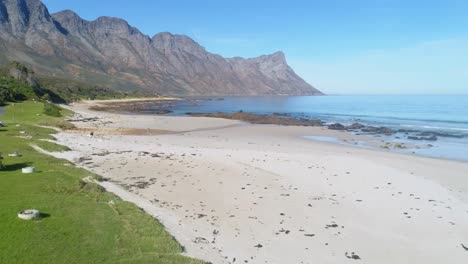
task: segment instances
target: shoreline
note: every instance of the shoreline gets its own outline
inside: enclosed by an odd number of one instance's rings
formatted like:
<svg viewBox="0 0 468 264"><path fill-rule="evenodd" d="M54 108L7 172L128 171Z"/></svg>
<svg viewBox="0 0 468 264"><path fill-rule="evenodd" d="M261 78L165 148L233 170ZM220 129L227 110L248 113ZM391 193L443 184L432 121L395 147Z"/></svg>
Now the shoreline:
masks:
<svg viewBox="0 0 468 264"><path fill-rule="evenodd" d="M258 114L246 112L224 113L220 112L206 113L191 113L172 115L167 115L173 112L176 103L187 99L179 98L160 97L160 98L121 99L108 101L104 100L90 100L77 103L81 110L86 109L96 112L135 116L142 115L168 117L201 117L234 120L248 124L256 124L290 126L320 127L327 128L331 131L344 132L351 136L334 136L336 144L349 145L360 148L394 152L402 154L423 156L438 159L468 162L468 158L460 154L460 145L455 149L446 149L440 150L440 146L445 147L447 143L452 144L446 138L460 138L460 135L430 131L420 130L398 129L381 126L366 125L355 122L351 124L333 123L326 123L320 119L302 118L286 113ZM192 130L181 131L155 130L155 131L142 127L138 129L128 128L117 131L101 131L102 133L128 135L150 135L171 134L187 132L192 132ZM305 137L312 136L311 140L324 141L321 139L313 139L313 135L300 135ZM430 151L439 148L438 152ZM218 97L211 100L220 100ZM149 103L151 108L147 109ZM337 134L330 132L333 136Z"/></svg>
<svg viewBox="0 0 468 264"><path fill-rule="evenodd" d="M366 137L319 127L304 127L269 125L253 125L234 120L192 117L134 115L130 116L90 111L81 104L70 107L83 117L97 117L95 121L74 123L79 127L88 126L94 128L138 128L163 129L177 133L160 135L114 135L97 132L92 138L86 133L69 133L65 131L57 135L57 143L70 147L72 151L55 154L104 177L111 183L155 207L161 209L156 216L186 249L188 255L216 263L340 263L348 261L367 263L465 263L466 254L460 244L467 244L468 223L468 180L465 175L468 167L467 163L415 156L306 139L304 135L334 136L349 140L361 140ZM360 260L349 259L353 255L359 256Z"/></svg>

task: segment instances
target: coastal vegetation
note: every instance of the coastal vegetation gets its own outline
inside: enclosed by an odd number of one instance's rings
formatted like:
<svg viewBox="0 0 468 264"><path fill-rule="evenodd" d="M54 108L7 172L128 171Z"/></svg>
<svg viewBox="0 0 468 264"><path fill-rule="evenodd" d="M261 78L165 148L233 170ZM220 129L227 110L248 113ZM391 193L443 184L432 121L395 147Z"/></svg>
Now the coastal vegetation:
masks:
<svg viewBox="0 0 468 264"><path fill-rule="evenodd" d="M0 68L0 105L10 102L18 102L26 100L35 100L47 102L61 103L65 103L87 99L114 99L127 98L144 97L149 95L141 91L123 91L113 90L94 85L87 84L68 78L51 77L39 74L23 63L13 61Z"/></svg>
<svg viewBox="0 0 468 264"><path fill-rule="evenodd" d="M50 103L44 103L44 108L43 113L49 116L56 117L60 117L62 116L61 112L61 108L58 106L54 104Z"/></svg>
<svg viewBox="0 0 468 264"><path fill-rule="evenodd" d="M160 223L132 204L123 201L114 195L103 190L99 185L82 179L89 177L99 178L98 176L76 167L72 163L43 154L33 149L37 146L48 151L65 151L69 149L53 142L55 130L44 126L66 126L65 116L71 115L70 111L37 101L27 101L19 103L11 103L6 107L6 112L1 118L5 125L0 130L0 150L3 154L3 167L0 172L0 228L2 235L0 242L0 263L169 263L173 264L184 263L203 263L181 255L182 248L164 229ZM42 213L39 221L24 221L17 217L18 212L26 209L37 209ZM22 174L21 169L28 166L35 166L36 172L32 174ZM8 91L19 91L14 88ZM8 153L20 154L14 156Z"/></svg>

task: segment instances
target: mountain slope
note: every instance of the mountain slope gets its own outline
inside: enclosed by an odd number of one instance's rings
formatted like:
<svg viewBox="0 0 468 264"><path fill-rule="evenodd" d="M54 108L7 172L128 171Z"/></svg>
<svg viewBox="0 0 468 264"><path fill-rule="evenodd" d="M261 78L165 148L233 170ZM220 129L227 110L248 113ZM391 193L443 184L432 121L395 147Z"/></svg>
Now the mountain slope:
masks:
<svg viewBox="0 0 468 264"><path fill-rule="evenodd" d="M189 37L165 32L157 34L151 38L128 24L125 20L109 17L101 17L93 21L84 20L72 11L67 10L51 15L40 0L0 0L0 47L2 54L0 61L16 60L32 65L38 73L51 76L58 76L120 89L129 90L133 89L162 94L185 95L320 95L321 93L303 80L289 67L282 52L250 59L236 58L226 58L210 53Z"/></svg>

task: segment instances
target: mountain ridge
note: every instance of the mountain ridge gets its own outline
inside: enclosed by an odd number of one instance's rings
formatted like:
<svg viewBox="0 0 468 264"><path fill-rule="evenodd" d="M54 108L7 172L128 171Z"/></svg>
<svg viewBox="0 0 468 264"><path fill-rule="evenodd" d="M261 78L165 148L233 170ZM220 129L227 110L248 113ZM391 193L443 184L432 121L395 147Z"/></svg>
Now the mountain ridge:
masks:
<svg viewBox="0 0 468 264"><path fill-rule="evenodd" d="M120 18L104 16L89 21L82 18L71 9L51 14L40 0L0 0L0 49L5 52L0 60L4 62L14 60L30 64L40 74L73 78L80 81L86 81L123 90L142 90L160 94L189 95L322 95L322 93L299 77L287 63L284 53L280 51L269 55L264 55L254 58L227 58L208 52L205 48L188 36L163 32L150 37Z"/></svg>

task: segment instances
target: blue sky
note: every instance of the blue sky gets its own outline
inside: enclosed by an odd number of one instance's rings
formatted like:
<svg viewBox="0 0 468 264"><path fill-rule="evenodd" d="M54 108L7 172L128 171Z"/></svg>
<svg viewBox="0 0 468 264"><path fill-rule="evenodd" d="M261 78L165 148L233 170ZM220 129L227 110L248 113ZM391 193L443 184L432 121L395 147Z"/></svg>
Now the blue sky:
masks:
<svg viewBox="0 0 468 264"><path fill-rule="evenodd" d="M307 81L326 93L335 94L468 94L468 1L464 0L367 0L279 1L239 0L235 1L205 0L156 1L152 0L60 0L43 0L51 13L70 8L84 18L90 20L103 15L123 18L146 34L151 35L164 31L191 36L210 52L228 56L253 57L281 50L285 52L288 62L297 73Z"/></svg>

